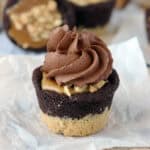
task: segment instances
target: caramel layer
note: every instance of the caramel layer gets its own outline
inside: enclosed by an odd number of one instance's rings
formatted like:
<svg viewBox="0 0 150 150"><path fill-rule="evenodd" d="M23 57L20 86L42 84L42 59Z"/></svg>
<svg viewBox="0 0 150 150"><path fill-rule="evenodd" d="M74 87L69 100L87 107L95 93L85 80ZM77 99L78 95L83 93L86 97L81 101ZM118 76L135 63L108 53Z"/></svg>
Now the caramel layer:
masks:
<svg viewBox="0 0 150 150"><path fill-rule="evenodd" d="M59 93L66 94L67 96L71 96L71 95L79 93L88 92L92 93L97 91L97 90L101 88L105 85L106 81L103 80L97 83L92 85L88 85L81 87L74 86L74 87L68 85L67 87L67 85L63 86L58 85L54 80L50 80L46 78L46 74L44 72L43 74L43 78L41 82L41 85L43 90L50 90L55 91Z"/></svg>

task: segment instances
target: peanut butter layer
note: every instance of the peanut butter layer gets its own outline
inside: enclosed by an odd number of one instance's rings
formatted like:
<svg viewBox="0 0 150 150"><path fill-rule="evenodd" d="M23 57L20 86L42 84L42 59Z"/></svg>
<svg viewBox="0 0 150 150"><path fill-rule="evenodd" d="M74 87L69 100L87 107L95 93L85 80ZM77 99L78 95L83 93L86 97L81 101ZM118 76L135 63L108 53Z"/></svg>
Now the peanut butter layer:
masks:
<svg viewBox="0 0 150 150"><path fill-rule="evenodd" d="M22 0L8 10L7 12L10 18L11 22L11 26L8 33L13 39L15 41L24 48L29 48L27 47L36 48L43 47L45 46L51 29L62 24L62 20L61 15L57 7L57 3L53 0L42 0L34 1L36 0L31 0L31 2L28 0Z"/></svg>
<svg viewBox="0 0 150 150"><path fill-rule="evenodd" d="M77 5L82 6L86 6L87 5L99 3L109 1L107 0L67 0Z"/></svg>
<svg viewBox="0 0 150 150"><path fill-rule="evenodd" d="M107 124L110 112L111 111L107 108L106 108L103 113L99 114L91 114L87 115L84 117L80 119L64 118L50 116L46 114L45 115L42 111L41 116L41 117L43 121L48 127L52 132L62 134L66 136L85 136L96 133L104 128L106 125Z"/></svg>
<svg viewBox="0 0 150 150"><path fill-rule="evenodd" d="M72 88L71 84L69 87L69 85L61 86L57 84L54 80L51 80L46 78L46 74L44 73L43 72L43 77L41 83L42 81L41 85L43 90L47 90L54 91L60 93L67 94L65 95L70 96L74 94L88 92L92 93L97 91L97 90L101 88L105 85L106 81L103 80L98 82L97 84L87 85L82 87L74 86Z"/></svg>

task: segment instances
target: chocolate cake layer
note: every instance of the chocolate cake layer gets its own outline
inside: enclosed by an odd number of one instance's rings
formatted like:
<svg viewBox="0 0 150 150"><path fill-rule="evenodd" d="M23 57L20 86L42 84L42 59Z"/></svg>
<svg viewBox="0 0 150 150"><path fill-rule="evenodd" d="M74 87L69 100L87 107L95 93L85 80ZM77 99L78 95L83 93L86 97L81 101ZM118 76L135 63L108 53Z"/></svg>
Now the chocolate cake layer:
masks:
<svg viewBox="0 0 150 150"><path fill-rule="evenodd" d="M64 24L69 24L67 25L71 28L75 26L74 25L76 24L76 19L74 11L73 11L72 7L68 6L70 4L66 4L62 6L63 5L59 5L57 1L56 1L58 5L58 8L62 16L63 22L62 26ZM17 46L22 48L22 46L16 43L16 41L11 37L10 36L8 33L9 30L11 26L11 21L9 15L7 14L7 10L11 7L13 6L19 2L19 0L8 0L4 10L3 17L3 22L4 28L7 34L9 39L16 45L17 45ZM24 48L24 50L28 50L36 52L41 52L46 51L46 44L44 47L34 48L33 48L29 46L28 48Z"/></svg>
<svg viewBox="0 0 150 150"><path fill-rule="evenodd" d="M146 18L145 16L146 27L147 35L149 43L150 43L150 9L147 9L146 12L146 16L145 14Z"/></svg>
<svg viewBox="0 0 150 150"><path fill-rule="evenodd" d="M105 109L106 108L110 108L111 106L113 96L119 84L119 78L115 70L114 69L108 80L108 82L100 89L97 92L93 93L85 93L77 94L70 96L70 97L63 94L60 94L53 91L43 90L41 88L42 72L40 71L40 67L36 69L35 69L33 73L33 77L32 78L34 86L36 90L36 92L41 110L45 113L49 115L61 117L80 118L81 118L88 114L95 114L102 113Z"/></svg>
<svg viewBox="0 0 150 150"><path fill-rule="evenodd" d="M85 6L79 6L70 2L67 3L71 3L69 4L73 5L74 9L76 13L77 25L80 26L80 25L83 26L88 27L103 26L108 23L109 20L113 9L115 5L115 0L109 0L105 2L100 2L96 4L92 4ZM64 0L62 1L66 1L68 0Z"/></svg>

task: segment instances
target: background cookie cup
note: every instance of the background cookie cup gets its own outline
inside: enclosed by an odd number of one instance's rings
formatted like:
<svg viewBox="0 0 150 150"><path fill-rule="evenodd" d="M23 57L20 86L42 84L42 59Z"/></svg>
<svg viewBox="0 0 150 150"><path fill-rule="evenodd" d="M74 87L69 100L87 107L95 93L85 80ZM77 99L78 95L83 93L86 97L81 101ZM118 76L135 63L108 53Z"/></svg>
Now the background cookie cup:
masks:
<svg viewBox="0 0 150 150"><path fill-rule="evenodd" d="M114 94L119 84L119 79L117 74L115 70L114 69L112 73L108 79L108 81L102 88L97 91L93 93L85 93L77 94L70 96L68 96L64 94L60 94L56 92L47 90L42 90L41 86L42 74L40 67L36 69L35 69L33 73L33 83L36 90L36 92L38 99L39 104L42 111L42 117L43 121L47 124L50 130L56 133L63 134L66 136L84 136L92 134L97 132L104 128L107 123Z"/></svg>
<svg viewBox="0 0 150 150"><path fill-rule="evenodd" d="M109 20L113 9L115 5L115 0L94 0L96 1L88 0L89 1L81 0L82 1L74 0L61 0L65 2L63 3L68 3L72 5L76 13L77 26L91 27L102 26L106 25L107 24Z"/></svg>
<svg viewBox="0 0 150 150"><path fill-rule="evenodd" d="M72 8L66 4L62 6L57 3L57 1L53 0L50 1L46 0L40 0L36 1L32 0L24 0L20 1L16 0L8 0L3 15L3 20L4 28L9 38L13 43L22 48L26 50L29 50L37 52L45 51L46 49L46 43L49 35L49 31L56 27L60 26L64 24L68 24L71 29L76 23L75 22L75 17L74 12Z"/></svg>

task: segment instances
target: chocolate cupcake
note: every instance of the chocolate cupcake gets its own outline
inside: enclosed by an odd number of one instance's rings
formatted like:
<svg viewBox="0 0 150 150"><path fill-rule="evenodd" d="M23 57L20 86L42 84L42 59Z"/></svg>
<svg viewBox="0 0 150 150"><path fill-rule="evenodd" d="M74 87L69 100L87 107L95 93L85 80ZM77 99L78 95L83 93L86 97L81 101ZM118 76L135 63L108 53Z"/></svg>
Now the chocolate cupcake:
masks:
<svg viewBox="0 0 150 150"><path fill-rule="evenodd" d="M115 4L115 0L63 0L64 2L64 3L68 3L72 5L76 13L77 23L78 26L90 27L103 26L107 24L109 20L113 9ZM58 1L62 1L62 0L58 0Z"/></svg>
<svg viewBox="0 0 150 150"><path fill-rule="evenodd" d="M56 29L51 32L47 45L47 52L43 66L41 66L34 70L32 79L36 92L38 99L39 104L41 111L42 120L47 124L50 130L56 133L62 134L66 136L84 136L92 134L97 132L103 129L107 123L111 107L112 101L113 96L119 84L119 80L117 72L112 68L112 62L113 62L111 54L104 42L90 32L84 31L79 33L75 30L69 30L68 26L64 26Z"/></svg>
<svg viewBox="0 0 150 150"><path fill-rule="evenodd" d="M146 28L148 41L150 44L150 9L146 9L145 20L146 24Z"/></svg>
<svg viewBox="0 0 150 150"><path fill-rule="evenodd" d="M4 26L9 38L16 44L24 49L33 50L37 52L41 51L45 51L46 47L46 45L50 31L54 28L55 28L64 24L68 24L70 28L74 26L75 24L75 17L74 12L72 8L67 6L67 4L62 7L58 5L57 1L53 0L19 0L21 1L15 0L8 0L4 13Z"/></svg>

